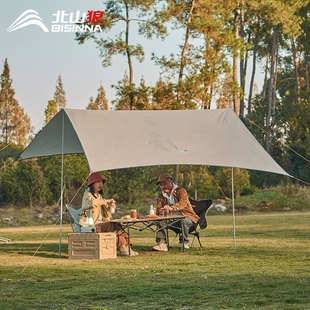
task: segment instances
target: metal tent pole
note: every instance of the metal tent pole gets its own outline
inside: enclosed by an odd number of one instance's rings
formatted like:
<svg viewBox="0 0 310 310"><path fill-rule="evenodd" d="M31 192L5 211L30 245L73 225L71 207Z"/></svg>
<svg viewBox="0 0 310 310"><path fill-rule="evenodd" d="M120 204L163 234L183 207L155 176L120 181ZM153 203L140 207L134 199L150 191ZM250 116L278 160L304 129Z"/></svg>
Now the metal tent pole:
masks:
<svg viewBox="0 0 310 310"><path fill-rule="evenodd" d="M234 248L236 248L236 244L235 229L235 215L234 200L234 179L233 166L232 169L232 201L233 217L233 227L234 243Z"/></svg>
<svg viewBox="0 0 310 310"><path fill-rule="evenodd" d="M62 155L61 160L61 203L60 222L60 230L59 247L59 259L61 256L61 245L62 227L63 208L63 179L64 161L64 113L62 110L62 129L61 154Z"/></svg>

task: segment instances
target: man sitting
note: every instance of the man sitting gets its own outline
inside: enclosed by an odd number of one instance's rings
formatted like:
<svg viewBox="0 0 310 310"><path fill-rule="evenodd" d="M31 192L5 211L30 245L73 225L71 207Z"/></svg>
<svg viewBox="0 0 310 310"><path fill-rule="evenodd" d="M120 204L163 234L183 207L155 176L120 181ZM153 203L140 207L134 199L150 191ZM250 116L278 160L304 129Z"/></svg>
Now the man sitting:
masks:
<svg viewBox="0 0 310 310"><path fill-rule="evenodd" d="M157 209L160 214L162 214L163 210L167 210L174 215L182 215L186 217L173 225L180 228L181 228L181 221L183 222L184 232L184 248L189 248L188 242L189 243L188 235L190 228L200 219L193 210L188 198L187 192L184 188L180 188L174 183L171 175L167 173L162 173L159 177L155 185L160 185L161 191L162 191L159 195L157 201ZM166 243L166 235L164 229L159 229L156 234L156 239L157 245L153 247L153 250L160 251L168 251ZM180 235L180 244L182 244L182 238ZM177 229L169 228L175 231Z"/></svg>

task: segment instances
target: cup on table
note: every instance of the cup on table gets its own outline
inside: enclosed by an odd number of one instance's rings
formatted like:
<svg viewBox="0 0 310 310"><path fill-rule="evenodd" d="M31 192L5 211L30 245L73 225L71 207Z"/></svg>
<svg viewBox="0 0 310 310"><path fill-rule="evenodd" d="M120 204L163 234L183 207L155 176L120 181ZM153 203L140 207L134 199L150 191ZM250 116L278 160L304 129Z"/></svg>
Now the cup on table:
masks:
<svg viewBox="0 0 310 310"><path fill-rule="evenodd" d="M157 215L157 209L155 208L152 210L154 211L154 215Z"/></svg>
<svg viewBox="0 0 310 310"><path fill-rule="evenodd" d="M168 215L169 217L169 210L165 209L163 211L163 216L167 217Z"/></svg>
<svg viewBox="0 0 310 310"><path fill-rule="evenodd" d="M132 218L136 219L137 217L137 210L133 209L135 210L131 210L131 218Z"/></svg>

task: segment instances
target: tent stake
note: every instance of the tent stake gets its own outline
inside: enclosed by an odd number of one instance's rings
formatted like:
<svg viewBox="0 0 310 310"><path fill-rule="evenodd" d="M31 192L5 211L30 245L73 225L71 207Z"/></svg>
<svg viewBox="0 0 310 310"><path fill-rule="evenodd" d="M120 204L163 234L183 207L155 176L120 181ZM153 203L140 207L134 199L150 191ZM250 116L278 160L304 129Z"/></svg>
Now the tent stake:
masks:
<svg viewBox="0 0 310 310"><path fill-rule="evenodd" d="M61 192L61 203L60 222L60 229L59 248L59 259L61 256L61 243L62 229L62 225L63 207L63 179L64 161L64 111L62 114L62 128L61 153Z"/></svg>
<svg viewBox="0 0 310 310"><path fill-rule="evenodd" d="M232 200L233 216L233 227L234 243L234 248L236 248L236 244L235 231L235 215L234 200L234 181L233 166L232 169Z"/></svg>

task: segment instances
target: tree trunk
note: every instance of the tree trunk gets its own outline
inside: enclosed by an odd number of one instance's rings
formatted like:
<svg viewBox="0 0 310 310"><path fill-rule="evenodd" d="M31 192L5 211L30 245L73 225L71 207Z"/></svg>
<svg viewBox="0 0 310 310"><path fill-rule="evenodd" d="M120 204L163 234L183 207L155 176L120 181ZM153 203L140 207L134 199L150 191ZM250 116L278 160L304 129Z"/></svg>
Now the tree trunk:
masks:
<svg viewBox="0 0 310 310"><path fill-rule="evenodd" d="M266 140L265 142L266 150L269 154L270 152L269 133L271 121L272 101L274 88L275 72L275 59L277 40L277 26L273 26L273 36L272 40L271 59L271 65L270 76L268 94L267 110L266 123L266 132L267 130L266 136Z"/></svg>
<svg viewBox="0 0 310 310"><path fill-rule="evenodd" d="M251 108L252 103L251 100L252 102L253 91L254 81L256 70L256 56L258 40L257 39L257 34L255 34L253 50L253 63L251 79L249 91L248 104L248 116L252 115L251 114L252 106Z"/></svg>
<svg viewBox="0 0 310 310"><path fill-rule="evenodd" d="M262 100L264 101L266 97L266 91L267 87L268 75L269 61L270 55L269 50L267 53L266 60L265 75L264 80L264 84L263 91Z"/></svg>
<svg viewBox="0 0 310 310"><path fill-rule="evenodd" d="M275 118L275 112L276 96L277 85L278 67L278 44L276 44L276 50L275 67L275 72L274 85L273 89L272 104L272 116L274 120Z"/></svg>
<svg viewBox="0 0 310 310"><path fill-rule="evenodd" d="M271 119L272 105L274 91L275 81L275 59L277 40L277 26L273 26L273 35L272 39L271 56L271 64L270 75L268 93L267 107L266 120L266 134L265 147L267 152L270 153L270 137L269 132L271 123ZM266 187L268 183L268 178L267 174L265 174L263 186Z"/></svg>
<svg viewBox="0 0 310 310"><path fill-rule="evenodd" d="M208 109L212 108L211 107L211 104L213 96L213 83L210 87L210 93L209 104L207 108Z"/></svg>
<svg viewBox="0 0 310 310"><path fill-rule="evenodd" d="M300 94L300 79L298 69L297 54L295 46L294 39L292 36L290 36L290 40L291 44L292 52L293 59L295 71L295 80L297 87L298 104L300 104L300 99L301 101Z"/></svg>
<svg viewBox="0 0 310 310"><path fill-rule="evenodd" d="M233 80L234 84L233 99L234 108L235 112L238 116L239 118L240 110L240 102L238 85L238 50L236 46L235 46L233 50ZM235 13L234 25L235 29L235 41L237 42L239 38L239 29L238 25L239 19L238 7L237 6ZM239 1L237 1L237 5L239 6Z"/></svg>
<svg viewBox="0 0 310 310"><path fill-rule="evenodd" d="M305 57L305 61L306 65L305 66L305 74L306 86L306 90L309 90L309 64L307 63L306 62L306 55Z"/></svg>
<svg viewBox="0 0 310 310"><path fill-rule="evenodd" d="M204 80L204 84L205 94L209 94L208 95L202 103L201 109L203 110L206 109L210 109L212 98L212 82L211 84L210 80ZM206 33L205 35L204 33L205 50L208 51L209 49L209 42L208 33ZM204 62L206 67L208 65L206 57L205 57Z"/></svg>
<svg viewBox="0 0 310 310"><path fill-rule="evenodd" d="M178 79L178 83L179 87L180 87L182 80L185 64L185 59L186 53L188 46L189 37L190 33L190 29L189 25L191 21L193 11L195 4L195 0L192 0L191 5L191 7L188 16L186 30L185 40L184 45L182 51L180 67L179 75ZM181 91L182 90L178 89L177 94L177 101L179 102L181 99Z"/></svg>
<svg viewBox="0 0 310 310"><path fill-rule="evenodd" d="M8 89L7 91L6 89L4 98L5 106L5 111L4 109L5 117L5 125L4 129L5 139L5 144L8 144L9 142L9 110L8 105L9 107L9 98Z"/></svg>
<svg viewBox="0 0 310 310"><path fill-rule="evenodd" d="M246 76L247 64L247 55L248 53L246 49L246 52L242 54L242 58L240 54L240 82L242 91L242 95L240 99L240 111L241 115L244 115L244 105L245 85ZM240 36L243 40L243 42L245 37L244 26L244 22L245 24L244 17L244 0L242 0L241 5L241 11L240 18L241 16L240 31ZM249 40L250 38L250 33L249 35Z"/></svg>
<svg viewBox="0 0 310 310"><path fill-rule="evenodd" d="M126 31L125 35L126 47L126 52L129 70L129 83L132 88L133 82L133 71L132 64L131 55L129 47L129 25L130 27L129 10L128 5L129 4L125 3L126 11ZM131 88L130 99L130 110L132 110L134 105L134 96L133 91Z"/></svg>

